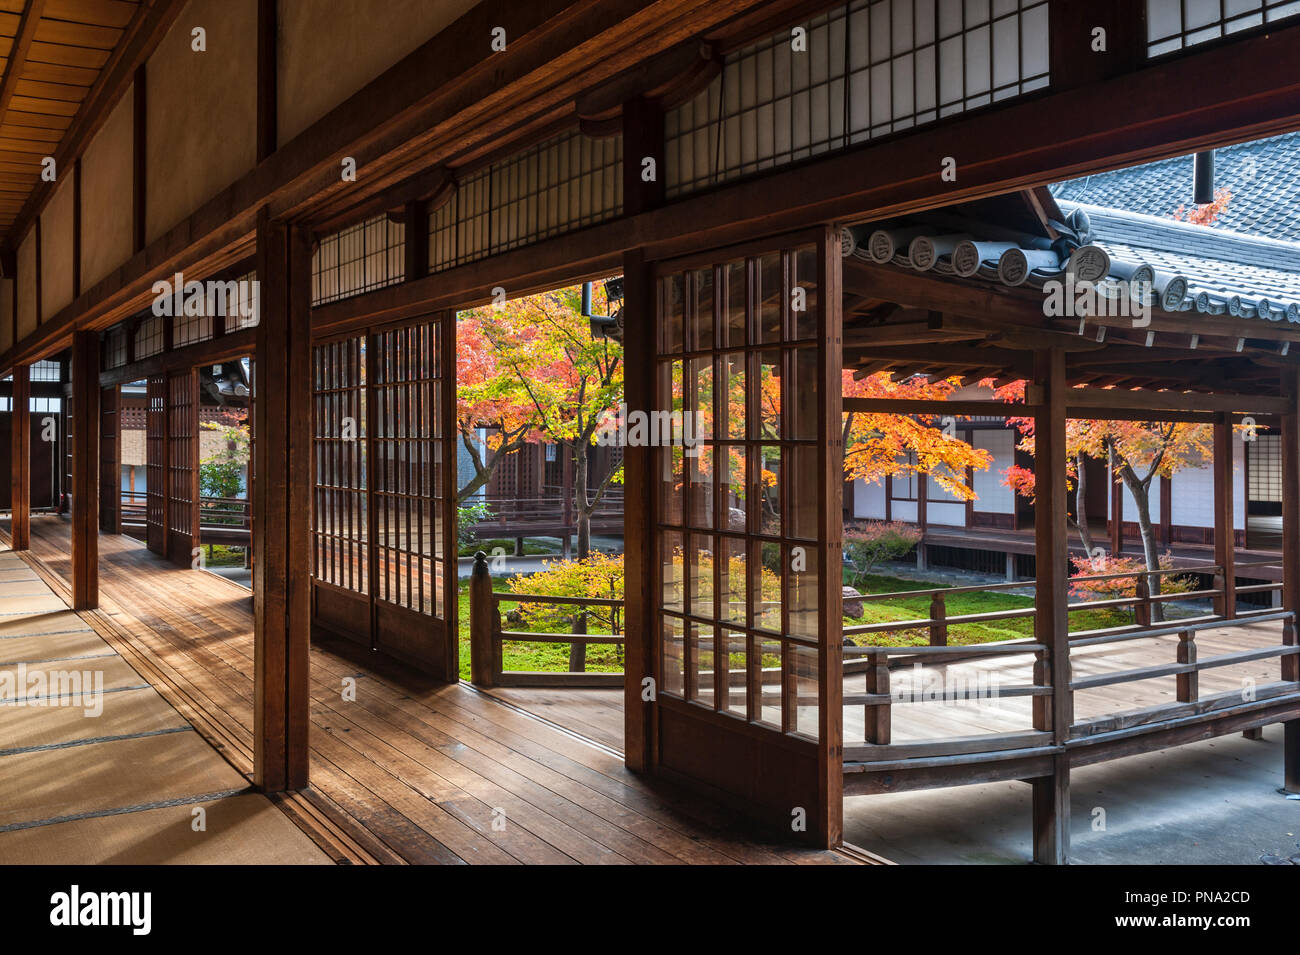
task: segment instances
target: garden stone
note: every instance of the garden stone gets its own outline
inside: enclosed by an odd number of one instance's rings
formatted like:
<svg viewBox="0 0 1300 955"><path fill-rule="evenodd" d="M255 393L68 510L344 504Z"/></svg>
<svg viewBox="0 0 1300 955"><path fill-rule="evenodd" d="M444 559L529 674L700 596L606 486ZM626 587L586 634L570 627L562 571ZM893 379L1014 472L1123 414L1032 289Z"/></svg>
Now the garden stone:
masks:
<svg viewBox="0 0 1300 955"><path fill-rule="evenodd" d="M863 618L864 612L861 593L853 587L845 586L842 588L843 606L843 614L854 619Z"/></svg>

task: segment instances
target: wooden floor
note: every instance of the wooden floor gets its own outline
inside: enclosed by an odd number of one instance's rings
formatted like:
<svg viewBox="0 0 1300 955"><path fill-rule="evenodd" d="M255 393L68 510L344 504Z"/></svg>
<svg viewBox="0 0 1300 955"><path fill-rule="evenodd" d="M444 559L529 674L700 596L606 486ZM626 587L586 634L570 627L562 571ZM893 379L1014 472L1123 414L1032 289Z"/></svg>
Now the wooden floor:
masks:
<svg viewBox="0 0 1300 955"><path fill-rule="evenodd" d="M927 665L919 672L905 666L891 669L891 691L906 698L912 694L946 694L943 700L896 702L891 706L893 743L921 742L986 734L1026 732L1032 729L1031 697L998 697L997 689L1032 684L1032 654L989 657L944 665ZM1178 636L1168 635L1071 649L1073 679L1177 662ZM1176 702L1176 679L1172 675L1076 691L1073 695L1075 723ZM1195 640L1200 661L1234 652L1282 644L1282 622L1275 620L1197 632ZM1279 681L1281 675L1278 657L1202 670L1198 678L1201 697ZM865 707L846 707L844 725L846 746L864 742ZM866 693L865 674L845 677L845 695ZM988 688L991 698L960 700L962 688Z"/></svg>
<svg viewBox="0 0 1300 955"><path fill-rule="evenodd" d="M739 825L733 814L683 791L627 772L612 747L597 745L466 685L434 685L370 656L358 663L348 646L313 646L311 661L311 789L278 802L336 861L408 863L853 863L861 856L799 849L774 843ZM214 575L170 566L127 537L100 536L101 609L81 617L244 775L252 771L253 640L250 597L246 589ZM32 522L32 565L64 597L70 571L67 521L37 515ZM343 680L356 678L356 702L343 701Z"/></svg>

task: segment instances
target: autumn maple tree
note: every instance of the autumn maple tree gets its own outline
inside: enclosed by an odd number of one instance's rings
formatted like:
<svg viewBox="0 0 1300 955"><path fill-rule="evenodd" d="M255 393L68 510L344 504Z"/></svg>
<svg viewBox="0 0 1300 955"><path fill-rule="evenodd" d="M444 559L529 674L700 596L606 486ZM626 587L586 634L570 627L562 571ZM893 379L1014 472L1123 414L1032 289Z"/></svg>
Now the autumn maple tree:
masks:
<svg viewBox="0 0 1300 955"><path fill-rule="evenodd" d="M623 357L620 343L592 335L589 320L581 314L580 287L570 287L462 312L458 329L458 419L463 441L476 465L476 477L459 492L462 498L483 486L501 457L527 442L545 439L568 445L574 465L574 509L577 528L577 558L589 556L591 516L611 484L621 476L618 469L592 479L591 460L596 433L623 396ZM488 460L477 451L476 428L493 428ZM607 306L602 283L596 283L593 310L598 313Z"/></svg>
<svg viewBox="0 0 1300 955"><path fill-rule="evenodd" d="M1075 525L1084 548L1090 556L1097 553L1089 530L1086 506L1087 475L1086 462L1089 458L1107 462L1114 479L1123 483L1133 499L1143 550L1143 561L1148 571L1162 570L1151 512L1151 487L1156 477L1170 477L1182 469L1202 467L1212 456L1213 428L1209 424L1154 421L1116 421L1096 419L1069 419L1066 423L1065 447L1068 477L1075 493L1076 509ZM1023 496L1034 496L1034 472L1014 465L1004 471L1005 482ZM1034 419L1030 417L1008 418L1008 425L1019 431L1019 450L1034 454ZM997 400L1023 400L1025 382L1020 381L994 391ZM1160 593L1159 577L1152 577L1151 592ZM1158 604L1152 608L1154 619L1160 619Z"/></svg>
<svg viewBox="0 0 1300 955"><path fill-rule="evenodd" d="M968 471L986 471L994 460L988 451L976 448L956 437L954 426L959 417L921 414L905 415L893 413L852 411L843 415L844 468L846 480L879 481L888 475L926 474L937 484L961 501L974 499L975 493L967 480ZM895 382L889 372L880 372L857 380L846 370L843 382L843 394L848 397L904 399L911 400L946 400L958 386L954 380L933 380L919 376Z"/></svg>

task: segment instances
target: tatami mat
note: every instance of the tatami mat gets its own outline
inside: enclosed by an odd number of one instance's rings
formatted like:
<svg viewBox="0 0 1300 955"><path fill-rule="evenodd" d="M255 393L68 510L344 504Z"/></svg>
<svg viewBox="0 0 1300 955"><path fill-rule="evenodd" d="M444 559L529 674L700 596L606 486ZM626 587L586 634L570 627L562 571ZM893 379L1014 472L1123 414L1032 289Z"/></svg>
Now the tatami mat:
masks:
<svg viewBox="0 0 1300 955"><path fill-rule="evenodd" d="M144 865L173 864L329 864L328 858L281 812L261 795L247 794L210 801L65 822L32 829L0 832L0 860L12 864L111 864ZM195 831L197 808L202 808L205 831Z"/></svg>
<svg viewBox="0 0 1300 955"><path fill-rule="evenodd" d="M262 795L248 791L248 780L220 756L121 656L68 607L26 563L8 552L0 555L0 864L206 864L327 864L331 861L287 816ZM196 808L203 810L203 826L195 827ZM69 680L70 673L81 673L80 685ZM34 679L45 679L45 686L32 689Z"/></svg>
<svg viewBox="0 0 1300 955"><path fill-rule="evenodd" d="M103 713L97 718L88 718L81 707L0 706L0 755L40 747L67 746L91 740L137 735L187 727L185 720L150 687L105 695Z"/></svg>

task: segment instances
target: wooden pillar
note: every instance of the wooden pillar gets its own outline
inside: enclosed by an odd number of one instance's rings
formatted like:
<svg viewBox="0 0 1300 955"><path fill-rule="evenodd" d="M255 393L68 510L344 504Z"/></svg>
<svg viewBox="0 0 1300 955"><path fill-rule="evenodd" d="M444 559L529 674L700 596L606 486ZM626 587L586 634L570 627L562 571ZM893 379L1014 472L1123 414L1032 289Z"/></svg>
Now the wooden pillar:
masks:
<svg viewBox="0 0 1300 955"><path fill-rule="evenodd" d="M100 348L98 333L78 330L73 335L71 364L72 372L72 495L71 564L73 610L88 610L98 607L99 459L101 425L99 371Z"/></svg>
<svg viewBox="0 0 1300 955"><path fill-rule="evenodd" d="M625 503L624 519L625 569L625 625L624 740L625 762L629 769L645 772L653 769L655 752L652 707L647 681L655 680L656 669L653 652L654 594L652 587L656 557L653 551L653 449L640 445L624 447ZM625 401L627 410L649 412L654 408L654 332L655 294L652 271L640 249L624 254L624 307Z"/></svg>
<svg viewBox="0 0 1300 955"><path fill-rule="evenodd" d="M1123 537L1123 515L1124 487L1122 483L1115 480L1115 474L1113 468L1108 472L1111 482L1111 522L1110 526L1111 548L1112 555L1116 557L1121 556L1124 546Z"/></svg>
<svg viewBox="0 0 1300 955"><path fill-rule="evenodd" d="M1286 412L1281 416L1282 498L1282 608L1300 615L1300 370L1289 368L1283 374L1283 393L1288 401ZM1288 681L1300 681L1300 656L1293 654L1282 658L1281 679ZM1284 624L1283 643L1293 646L1300 642L1296 620L1292 619ZM1300 752L1293 756L1300 760Z"/></svg>
<svg viewBox="0 0 1300 955"><path fill-rule="evenodd" d="M1053 689L1050 724L1054 743L1061 745L1068 739L1072 722L1067 605L1068 600L1067 483L1065 440L1066 418L1066 382L1064 352L1058 348L1039 351L1035 356L1034 397L1039 408L1035 415L1035 472L1036 640L1048 647L1048 669ZM1033 780L1033 805L1034 859L1039 863L1064 864L1069 860L1069 759L1063 755L1055 759L1053 775Z"/></svg>
<svg viewBox="0 0 1300 955"><path fill-rule="evenodd" d="M1213 431L1214 559L1221 575L1223 592L1220 614L1226 618L1234 618L1236 601L1234 506L1232 427L1224 414L1216 415Z"/></svg>
<svg viewBox="0 0 1300 955"><path fill-rule="evenodd" d="M30 423L30 365L16 365L12 371L11 460L11 538L13 551L27 550L30 545L31 432Z"/></svg>
<svg viewBox="0 0 1300 955"><path fill-rule="evenodd" d="M310 320L310 237L305 228L271 220L264 207L257 220L257 276L260 283L260 319L256 332L255 426L253 500L255 665L254 734L254 783L264 791L300 790L308 784L309 520L311 443Z"/></svg>
<svg viewBox="0 0 1300 955"><path fill-rule="evenodd" d="M1283 609L1300 614L1300 369L1290 367L1283 373L1282 390L1288 402L1281 420L1282 491ZM1300 793L1300 719L1284 722L1284 789L1290 793ZM1292 654L1281 658L1281 678L1286 681L1300 681L1300 656ZM1283 643L1292 647L1300 642L1296 619L1284 622Z"/></svg>

